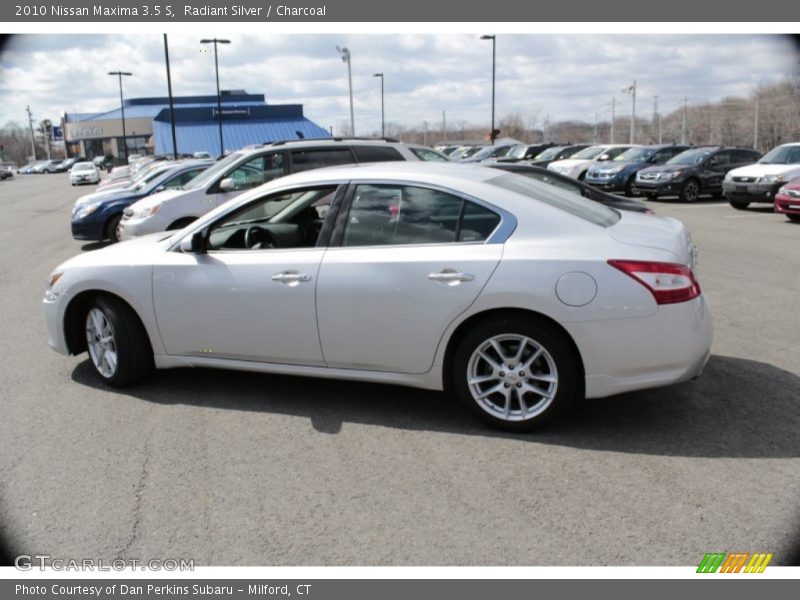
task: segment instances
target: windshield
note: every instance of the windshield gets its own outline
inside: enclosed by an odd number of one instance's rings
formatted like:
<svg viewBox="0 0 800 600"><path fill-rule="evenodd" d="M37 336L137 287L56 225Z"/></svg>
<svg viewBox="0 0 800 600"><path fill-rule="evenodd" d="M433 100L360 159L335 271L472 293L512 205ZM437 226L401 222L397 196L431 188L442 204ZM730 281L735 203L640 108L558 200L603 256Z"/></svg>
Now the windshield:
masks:
<svg viewBox="0 0 800 600"><path fill-rule="evenodd" d="M795 146L780 146L772 150L762 157L758 162L761 164L795 164L800 163L800 145Z"/></svg>
<svg viewBox="0 0 800 600"><path fill-rule="evenodd" d="M95 166L91 163L78 163L74 165L73 170L78 171L85 171L94 170Z"/></svg>
<svg viewBox="0 0 800 600"><path fill-rule="evenodd" d="M655 153L657 149L651 148L630 148L630 149L620 154L611 160L621 162L642 162L646 161Z"/></svg>
<svg viewBox="0 0 800 600"><path fill-rule="evenodd" d="M570 157L572 159L593 159L601 155L608 148L601 146L591 146L593 147L586 148L575 154Z"/></svg>
<svg viewBox="0 0 800 600"><path fill-rule="evenodd" d="M483 159L488 158L494 156L499 156L505 148L497 146L487 146L472 155L471 158L476 159Z"/></svg>
<svg viewBox="0 0 800 600"><path fill-rule="evenodd" d="M698 149L688 150L674 157L666 162L665 164L676 165L695 165L701 162L715 150L707 147L702 149Z"/></svg>
<svg viewBox="0 0 800 600"><path fill-rule="evenodd" d="M218 176L222 174L234 163L244 156L246 153L238 152L234 152L215 164L207 170L193 179L183 186L183 190L199 189L205 187L214 181Z"/></svg>
<svg viewBox="0 0 800 600"><path fill-rule="evenodd" d="M520 144L512 147L508 152L506 156L511 158L520 159L524 158L527 152L528 146L524 144Z"/></svg>
<svg viewBox="0 0 800 600"><path fill-rule="evenodd" d="M562 210L587 221L605 227L611 226L619 221L620 215L615 211L599 203L585 198L577 194L515 174L507 174L486 181L486 183L520 194Z"/></svg>
<svg viewBox="0 0 800 600"><path fill-rule="evenodd" d="M557 147L552 147L536 155L535 160L549 160L556 157L564 148L556 146Z"/></svg>

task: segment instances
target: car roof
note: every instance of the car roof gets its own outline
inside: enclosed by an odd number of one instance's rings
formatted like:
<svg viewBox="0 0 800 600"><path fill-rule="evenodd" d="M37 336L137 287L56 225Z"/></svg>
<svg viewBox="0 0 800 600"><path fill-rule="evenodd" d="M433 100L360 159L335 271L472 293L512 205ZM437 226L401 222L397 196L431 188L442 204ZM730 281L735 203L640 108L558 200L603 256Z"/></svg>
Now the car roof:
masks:
<svg viewBox="0 0 800 600"><path fill-rule="evenodd" d="M434 184L445 179L457 179L482 182L499 176L497 170L474 163L455 163L412 161L393 161L389 162L364 163L341 166L333 166L296 173L282 177L280 181L288 185L349 179L362 180L367 179L378 180L407 179L421 183L429 183Z"/></svg>

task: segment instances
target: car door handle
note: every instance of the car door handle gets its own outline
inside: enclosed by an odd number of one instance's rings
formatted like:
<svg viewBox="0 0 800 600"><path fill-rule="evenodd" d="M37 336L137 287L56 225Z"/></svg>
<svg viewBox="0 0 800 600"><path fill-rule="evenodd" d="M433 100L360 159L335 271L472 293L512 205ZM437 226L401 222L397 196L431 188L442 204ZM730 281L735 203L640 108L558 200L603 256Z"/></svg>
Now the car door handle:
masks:
<svg viewBox="0 0 800 600"><path fill-rule="evenodd" d="M306 282L311 281L311 275L293 272L283 272L274 275L271 277L272 281L285 284L291 286L295 286L302 282Z"/></svg>
<svg viewBox="0 0 800 600"><path fill-rule="evenodd" d="M432 281L439 282L450 286L457 285L463 282L473 281L476 277L472 274L451 269L444 269L444 270L428 274L427 278Z"/></svg>

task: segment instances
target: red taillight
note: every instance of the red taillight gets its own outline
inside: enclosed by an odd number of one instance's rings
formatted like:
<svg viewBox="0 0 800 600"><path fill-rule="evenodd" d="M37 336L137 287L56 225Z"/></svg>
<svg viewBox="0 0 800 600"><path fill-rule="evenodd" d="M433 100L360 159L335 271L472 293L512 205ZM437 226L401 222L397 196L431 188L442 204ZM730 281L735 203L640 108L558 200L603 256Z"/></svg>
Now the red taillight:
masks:
<svg viewBox="0 0 800 600"><path fill-rule="evenodd" d="M670 263L643 261L621 260L608 260L610 265L636 280L648 289L653 295L657 304L668 304L688 301L699 296L701 292L700 287L691 270L685 265Z"/></svg>

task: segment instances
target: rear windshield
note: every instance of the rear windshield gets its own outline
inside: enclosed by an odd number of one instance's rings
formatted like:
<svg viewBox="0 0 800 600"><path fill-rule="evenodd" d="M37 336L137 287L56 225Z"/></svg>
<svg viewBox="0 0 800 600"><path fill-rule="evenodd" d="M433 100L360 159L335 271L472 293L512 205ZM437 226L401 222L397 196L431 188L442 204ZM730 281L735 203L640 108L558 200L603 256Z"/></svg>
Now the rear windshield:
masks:
<svg viewBox="0 0 800 600"><path fill-rule="evenodd" d="M548 160L557 156L561 151L566 148L557 146L556 147L552 147L536 155L535 160Z"/></svg>
<svg viewBox="0 0 800 600"><path fill-rule="evenodd" d="M597 225L608 227L619 221L620 215L614 210L592 200L587 199L574 193L515 174L506 174L486 181L486 183L523 195L548 205L562 210Z"/></svg>

